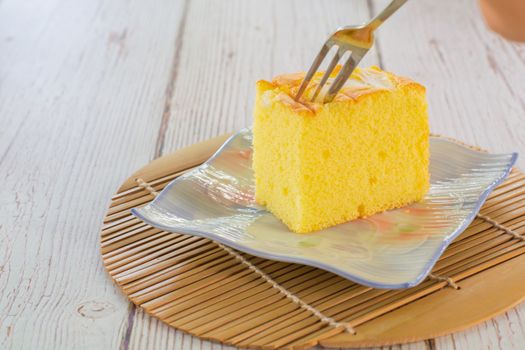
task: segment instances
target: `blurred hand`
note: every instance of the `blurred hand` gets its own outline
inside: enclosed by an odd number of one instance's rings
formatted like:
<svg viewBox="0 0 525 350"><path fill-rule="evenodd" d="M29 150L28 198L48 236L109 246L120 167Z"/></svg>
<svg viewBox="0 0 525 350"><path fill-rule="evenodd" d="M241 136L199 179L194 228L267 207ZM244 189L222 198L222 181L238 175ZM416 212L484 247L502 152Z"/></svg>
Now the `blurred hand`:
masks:
<svg viewBox="0 0 525 350"><path fill-rule="evenodd" d="M509 40L525 42L525 0L479 0L481 9L487 23L490 28L504 37Z"/></svg>

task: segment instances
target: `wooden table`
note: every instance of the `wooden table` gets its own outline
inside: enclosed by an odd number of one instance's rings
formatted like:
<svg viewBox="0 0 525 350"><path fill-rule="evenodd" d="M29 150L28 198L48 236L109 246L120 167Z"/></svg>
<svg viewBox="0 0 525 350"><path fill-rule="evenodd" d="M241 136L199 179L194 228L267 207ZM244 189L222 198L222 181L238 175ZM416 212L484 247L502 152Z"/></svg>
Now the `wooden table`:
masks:
<svg viewBox="0 0 525 350"><path fill-rule="evenodd" d="M160 155L210 137L250 125L255 81L275 74L306 69L328 33L341 25L363 22L387 2L383 1L329 0L225 0L161 1L117 0L35 1L0 0L0 177L2 181L0 201L0 349L219 349L228 347L203 341L168 327L129 304L105 274L98 251L98 233L110 196L131 172ZM376 48L368 54L363 65L375 64L423 82L428 88L432 130L496 152L517 151L525 155L525 47L504 41L486 29L474 0L449 1L413 0L380 29ZM525 348L525 304L465 332L400 347L404 349ZM523 158L517 162L523 170Z"/></svg>

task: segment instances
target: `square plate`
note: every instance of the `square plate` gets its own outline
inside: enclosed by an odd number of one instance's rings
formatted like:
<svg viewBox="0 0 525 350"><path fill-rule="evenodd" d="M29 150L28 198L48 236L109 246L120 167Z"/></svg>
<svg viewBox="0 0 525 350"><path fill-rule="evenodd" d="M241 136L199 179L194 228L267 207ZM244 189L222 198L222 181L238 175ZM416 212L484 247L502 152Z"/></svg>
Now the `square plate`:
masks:
<svg viewBox="0 0 525 350"><path fill-rule="evenodd" d="M243 129L231 138L206 162L192 171L172 181L157 197L154 201L143 207L132 209L132 213L150 225L164 230L209 238L244 252L267 259L310 265L329 271L361 284L376 288L396 289L415 286L425 278L450 242L468 227L491 191L508 175L517 158L517 154L492 154L475 151L443 138L432 137L430 141L430 163L431 183L429 192L421 202L342 224L320 231L304 234L292 233L279 219L255 203L253 173L251 166L252 142L251 130Z"/></svg>

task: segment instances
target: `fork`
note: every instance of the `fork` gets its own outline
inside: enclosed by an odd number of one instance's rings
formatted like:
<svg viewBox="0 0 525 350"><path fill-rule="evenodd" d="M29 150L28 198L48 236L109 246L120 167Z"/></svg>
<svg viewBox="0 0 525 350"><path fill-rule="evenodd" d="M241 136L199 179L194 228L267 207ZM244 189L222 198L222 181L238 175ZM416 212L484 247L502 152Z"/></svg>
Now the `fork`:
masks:
<svg viewBox="0 0 525 350"><path fill-rule="evenodd" d="M385 9L367 24L355 26L346 26L339 29L326 40L307 73L294 99L299 100L314 75L332 47L338 47L311 99L314 102L329 78L337 64L346 52L350 52L350 55L333 81L330 87L324 97L323 103L331 102L342 87L357 65L373 45L374 41L374 31L408 0L393 0Z"/></svg>

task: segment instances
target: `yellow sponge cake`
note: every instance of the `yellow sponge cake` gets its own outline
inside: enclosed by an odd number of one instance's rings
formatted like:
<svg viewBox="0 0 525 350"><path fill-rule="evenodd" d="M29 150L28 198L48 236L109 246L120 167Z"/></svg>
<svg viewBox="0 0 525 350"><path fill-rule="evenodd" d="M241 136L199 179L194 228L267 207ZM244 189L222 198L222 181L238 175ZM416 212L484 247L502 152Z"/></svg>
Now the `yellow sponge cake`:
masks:
<svg viewBox="0 0 525 350"><path fill-rule="evenodd" d="M333 101L328 103L308 102L322 76L322 72L316 75L299 101L293 99L305 73L277 76L272 82L258 81L254 115L253 138L253 165L256 183L256 200L284 222L292 231L303 233L313 231L390 209L400 207L421 199L429 188L429 132L425 91L423 86L408 79L372 67L364 69L356 69Z"/></svg>

